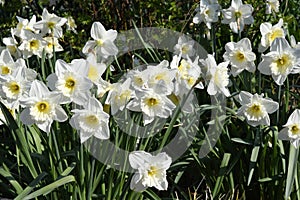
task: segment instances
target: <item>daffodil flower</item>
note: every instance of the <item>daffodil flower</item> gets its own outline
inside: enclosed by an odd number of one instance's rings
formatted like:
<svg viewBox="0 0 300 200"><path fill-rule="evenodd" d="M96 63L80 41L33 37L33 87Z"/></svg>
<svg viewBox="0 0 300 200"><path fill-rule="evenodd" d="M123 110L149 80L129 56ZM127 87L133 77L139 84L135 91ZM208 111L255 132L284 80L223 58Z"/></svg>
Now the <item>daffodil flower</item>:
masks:
<svg viewBox="0 0 300 200"><path fill-rule="evenodd" d="M287 123L284 125L283 126L284 128L279 132L278 137L279 139L284 140L288 140L297 148L299 147L300 143L299 144L300 138L300 110L298 109L297 109L293 111L293 112L289 117Z"/></svg>
<svg viewBox="0 0 300 200"><path fill-rule="evenodd" d="M13 35L17 36L23 39L24 39L25 36L26 38L26 34L23 33L28 32L29 32L37 34L38 32L38 30L34 28L34 26L36 23L36 17L34 14L30 20L30 21L21 17L17 16L18 23L16 27L16 28L13 29L12 34Z"/></svg>
<svg viewBox="0 0 300 200"><path fill-rule="evenodd" d="M272 11L276 13L279 12L279 7L280 5L279 0L266 0L266 14L271 14L272 12Z"/></svg>
<svg viewBox="0 0 300 200"><path fill-rule="evenodd" d="M271 99L269 98L263 98L263 94L260 95L256 94L252 95L251 93L245 91L241 91L237 98L237 102L238 100L242 106L241 107L237 112L237 115L244 116L249 125L254 126L254 127L260 125L265 125L269 126L270 124L270 119L268 114L271 114L275 112L279 108L279 104Z"/></svg>
<svg viewBox="0 0 300 200"><path fill-rule="evenodd" d="M116 114L119 110L122 111L132 98L135 97L135 91L130 88L131 86L131 80L130 78L123 82L124 83L119 83L113 84L112 88L109 92L106 100L106 104L109 104L111 107L111 111L112 115Z"/></svg>
<svg viewBox="0 0 300 200"><path fill-rule="evenodd" d="M128 109L134 111L141 112L143 113L143 117L144 125L151 123L154 119L156 117L164 118L168 118L172 113L176 106L174 104L165 94L161 92L161 87L159 83L155 88L148 88L140 91L136 90L136 96L133 100L128 103L127 107Z"/></svg>
<svg viewBox="0 0 300 200"><path fill-rule="evenodd" d="M174 47L175 54L179 55L181 57L186 58L187 56L191 57L195 54L195 50L193 46L194 46L194 42L193 40L189 40L188 38L184 36L180 36L177 43Z"/></svg>
<svg viewBox="0 0 300 200"><path fill-rule="evenodd" d="M207 91L209 95L215 95L218 93L223 93L226 97L230 96L230 93L227 87L229 83L229 78L228 69L227 67L229 63L229 61L223 62L217 65L215 60L213 56L209 54L207 58L204 60L200 60L206 69L207 70L206 77L208 84L208 86Z"/></svg>
<svg viewBox="0 0 300 200"><path fill-rule="evenodd" d="M0 76L0 91L2 95L1 96L7 99L8 102L12 104L13 107L18 107L19 105L19 100L27 96L28 94L31 83L31 78L33 77L29 77L29 81L26 77L26 68L22 67L18 67L16 71L14 71L11 75L5 76Z"/></svg>
<svg viewBox="0 0 300 200"><path fill-rule="evenodd" d="M260 31L262 36L261 38L261 42L259 48L259 52L263 52L268 48L269 48L273 41L277 38L285 38L285 31L282 27L283 25L283 21L284 20L280 19L277 24L276 24L272 26L272 24L268 22L265 22L260 25Z"/></svg>
<svg viewBox="0 0 300 200"><path fill-rule="evenodd" d="M82 105L90 95L90 90L93 85L91 81L86 77L84 76L86 73L86 69L81 67L80 64L76 66L76 62L71 65L62 60L57 60L55 66L55 73L51 74L47 77L47 84L51 90L56 90L61 93L63 97L62 101L65 103L73 102L77 104Z"/></svg>
<svg viewBox="0 0 300 200"><path fill-rule="evenodd" d="M211 0L201 0L200 3L199 7L197 8L197 12L195 16L193 18L193 23L198 24L202 22L204 22L208 28L209 29L211 29L211 23L213 22L217 22L218 20L220 6L217 1Z"/></svg>
<svg viewBox="0 0 300 200"><path fill-rule="evenodd" d="M298 66L300 62L299 58L300 60L299 51L296 55L296 51L293 50L288 43L285 38L277 38L272 44L270 50L270 52L265 55L262 56L262 61L258 66L258 70L263 74L267 75L271 75L274 80L278 85L282 85L290 73L299 73L299 68Z"/></svg>
<svg viewBox="0 0 300 200"><path fill-rule="evenodd" d="M44 37L43 40L45 41L45 45L44 47L46 55L47 53L48 58L52 58L54 52L58 52L63 51L63 47L59 44L58 39L54 37Z"/></svg>
<svg viewBox="0 0 300 200"><path fill-rule="evenodd" d="M168 186L167 178L167 170L170 166L172 162L172 158L165 153L165 152L157 154L156 156L152 156L150 153L143 151L134 151L129 154L129 161L132 168L137 170L131 179L130 188L135 191L141 192L149 187L154 187L159 190L167 190Z"/></svg>
<svg viewBox="0 0 300 200"><path fill-rule="evenodd" d="M91 37L94 39L88 41L83 48L82 52L86 54L90 53L94 51L97 55L102 57L105 58L112 55L117 55L119 49L115 46L114 41L116 39L117 35L117 31L113 30L109 29L111 30L106 31L103 25L99 22L95 22L92 24L91 33Z"/></svg>
<svg viewBox="0 0 300 200"><path fill-rule="evenodd" d="M102 139L109 139L109 126L108 128L109 115L103 111L103 108L101 104L96 98L92 97L90 97L83 106L83 109L77 109L71 110L74 114L70 120L70 122L71 126L80 132L80 137L81 143L85 142L87 140L91 137L94 136L95 138Z"/></svg>
<svg viewBox="0 0 300 200"><path fill-rule="evenodd" d="M59 17L56 15L52 13L49 13L47 9L45 7L43 10L42 16L42 20L37 22L33 27L41 31L42 34L48 34L46 33L52 34L50 35L57 38L61 38L63 34L62 26L67 22L67 19L65 18Z"/></svg>
<svg viewBox="0 0 300 200"><path fill-rule="evenodd" d="M253 8L250 4L244 4L243 5L242 0L232 0L231 2L231 6L227 9L223 9L222 11L224 18L222 21L222 23L227 24L229 24L231 29L234 33L238 33L243 31L245 23L246 24L253 24L254 20L252 16Z"/></svg>
<svg viewBox="0 0 300 200"><path fill-rule="evenodd" d="M28 58L32 56L32 55L36 55L41 58L42 58L42 56L43 50L46 44L46 42L45 42L40 34L35 34L31 32L25 32L24 34L24 38L19 48L20 49L22 53L24 58Z"/></svg>
<svg viewBox="0 0 300 200"><path fill-rule="evenodd" d="M255 66L254 62L256 58L256 55L252 52L251 43L249 39L248 38L244 38L239 41L240 42L234 43L236 42L230 42L225 45L225 49L226 51L223 56L223 57L225 61L229 61L231 65L231 74L235 77L239 74L245 69L250 72L254 72L255 70Z"/></svg>
<svg viewBox="0 0 300 200"><path fill-rule="evenodd" d="M36 124L43 132L49 133L52 124L54 120L60 122L66 121L68 117L63 109L59 104L61 103L59 94L54 92L50 92L44 83L38 80L34 80L31 86L28 97L24 98L20 100L21 105L26 108L20 113L20 118L23 124L28 125Z"/></svg>

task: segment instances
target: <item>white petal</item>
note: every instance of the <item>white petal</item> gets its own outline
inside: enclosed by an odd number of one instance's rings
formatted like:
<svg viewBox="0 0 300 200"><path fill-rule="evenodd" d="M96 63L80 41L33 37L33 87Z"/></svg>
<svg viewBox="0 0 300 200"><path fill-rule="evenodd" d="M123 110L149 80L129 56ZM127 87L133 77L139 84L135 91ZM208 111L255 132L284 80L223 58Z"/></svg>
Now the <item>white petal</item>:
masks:
<svg viewBox="0 0 300 200"><path fill-rule="evenodd" d="M279 105L279 104L271 99L269 98L264 98L266 99L262 99L262 103L268 113L271 114L275 112L277 109L278 111Z"/></svg>
<svg viewBox="0 0 300 200"><path fill-rule="evenodd" d="M91 36L94 40L103 39L104 34L106 31L103 25L99 22L94 22L91 29Z"/></svg>
<svg viewBox="0 0 300 200"><path fill-rule="evenodd" d="M138 174L134 174L131 180L130 187L130 189L135 191L137 192L141 192L147 188L148 187L146 187L142 184L142 180L140 175Z"/></svg>
<svg viewBox="0 0 300 200"><path fill-rule="evenodd" d="M146 163L151 159L152 155L150 153L143 151L134 151L129 154L129 162L132 168L137 169L141 167L145 167L145 163Z"/></svg>

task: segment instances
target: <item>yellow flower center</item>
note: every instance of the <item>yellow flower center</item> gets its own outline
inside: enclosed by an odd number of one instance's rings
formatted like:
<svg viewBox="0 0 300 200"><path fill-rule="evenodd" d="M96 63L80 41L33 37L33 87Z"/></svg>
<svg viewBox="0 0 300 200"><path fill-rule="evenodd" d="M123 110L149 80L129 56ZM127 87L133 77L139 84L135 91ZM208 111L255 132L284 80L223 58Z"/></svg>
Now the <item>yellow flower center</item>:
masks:
<svg viewBox="0 0 300 200"><path fill-rule="evenodd" d="M47 24L49 29L53 30L54 26L55 28L55 23L53 22L48 22Z"/></svg>
<svg viewBox="0 0 300 200"><path fill-rule="evenodd" d="M102 45L103 47L104 41L101 39L99 39L95 42L97 42L97 45L101 47Z"/></svg>
<svg viewBox="0 0 300 200"><path fill-rule="evenodd" d="M271 33L269 33L268 38L269 38L269 42L271 43L277 38L284 37L284 32L281 28L277 27L279 28L275 28L274 31L273 29Z"/></svg>
<svg viewBox="0 0 300 200"><path fill-rule="evenodd" d="M154 106L158 104L159 103L158 99L154 98L149 98L146 100L146 104L149 106Z"/></svg>
<svg viewBox="0 0 300 200"><path fill-rule="evenodd" d="M10 74L11 71L9 67L5 66L2 66L1 69L1 74L5 75Z"/></svg>
<svg viewBox="0 0 300 200"><path fill-rule="evenodd" d="M39 47L39 41L34 39L35 40L31 40L29 44L30 45L30 49L35 50L37 50Z"/></svg>
<svg viewBox="0 0 300 200"><path fill-rule="evenodd" d="M252 116L256 118L260 118L262 115L262 109L260 104L258 104L254 103L254 104L250 106L247 110L248 113Z"/></svg>
<svg viewBox="0 0 300 200"><path fill-rule="evenodd" d="M67 79L65 83L65 87L71 90L73 90L75 86L76 82L75 81L72 77L71 77L67 78Z"/></svg>
<svg viewBox="0 0 300 200"><path fill-rule="evenodd" d="M244 54L242 52L238 52L236 55L237 60L239 61L243 61L245 58Z"/></svg>
<svg viewBox="0 0 300 200"><path fill-rule="evenodd" d="M98 119L95 115L90 115L86 117L85 120L87 124L92 125L94 126L98 124L99 120Z"/></svg>
<svg viewBox="0 0 300 200"><path fill-rule="evenodd" d="M45 101L40 101L42 102L38 102L36 105L37 110L41 113L49 113L50 109L50 107L49 103Z"/></svg>
<svg viewBox="0 0 300 200"><path fill-rule="evenodd" d="M279 74L278 73L282 74L286 74L288 69L288 68L292 66L292 62L290 56L287 54L283 54L281 58L280 56L277 60L274 61L275 65L272 70L275 74Z"/></svg>
<svg viewBox="0 0 300 200"><path fill-rule="evenodd" d="M148 174L148 176L152 177L156 175L158 170L156 167L152 166L151 166L147 172Z"/></svg>
<svg viewBox="0 0 300 200"><path fill-rule="evenodd" d="M16 82L11 82L9 85L9 90L14 94L18 94L20 91L20 87L18 83Z"/></svg>
<svg viewBox="0 0 300 200"><path fill-rule="evenodd" d="M181 50L182 50L183 55L184 54L188 54L189 50L189 46L188 45L184 45Z"/></svg>
<svg viewBox="0 0 300 200"><path fill-rule="evenodd" d="M293 125L290 129L291 133L294 135L298 135L300 131L300 127L299 129L298 125Z"/></svg>
<svg viewBox="0 0 300 200"><path fill-rule="evenodd" d="M240 18L242 15L243 14L239 11L237 11L236 10L235 15L236 18Z"/></svg>

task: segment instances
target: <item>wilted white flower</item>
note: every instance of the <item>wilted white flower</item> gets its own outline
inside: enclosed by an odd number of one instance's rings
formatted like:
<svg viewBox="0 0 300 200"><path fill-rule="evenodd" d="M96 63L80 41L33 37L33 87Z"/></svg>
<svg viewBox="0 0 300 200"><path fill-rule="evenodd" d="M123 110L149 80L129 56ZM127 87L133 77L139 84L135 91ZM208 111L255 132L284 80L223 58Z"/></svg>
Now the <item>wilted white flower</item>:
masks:
<svg viewBox="0 0 300 200"><path fill-rule="evenodd" d="M270 50L270 52L265 55L262 56L263 60L262 61L258 66L258 70L263 74L267 75L271 75L274 80L278 85L282 85L290 73L299 73L300 71L298 66L296 66L300 64L300 58L299 51L296 56L296 51L290 47L288 43L285 38L277 38L272 44Z"/></svg>
<svg viewBox="0 0 300 200"><path fill-rule="evenodd" d="M216 22L218 21L219 11L220 6L217 1L211 0L201 0L199 8L197 8L197 13L194 17L193 19L193 23L198 24L202 22L204 22L208 28L209 29L211 29L211 24L212 22Z"/></svg>
<svg viewBox="0 0 300 200"><path fill-rule="evenodd" d="M95 40L89 40L85 45L83 48L82 52L86 54L95 51L96 54L104 58L106 58L109 56L113 55L117 55L119 49L115 46L114 41L116 39L117 35L117 31L109 29L111 30L106 31L103 25L99 22L95 22L92 24L91 33L91 37Z"/></svg>
<svg viewBox="0 0 300 200"><path fill-rule="evenodd" d="M299 147L300 143L299 144L300 138L300 111L299 109L295 109L288 119L287 123L284 125L282 126L286 128L284 128L279 132L278 137L279 139L284 140L288 140L297 148Z"/></svg>
<svg viewBox="0 0 300 200"><path fill-rule="evenodd" d="M20 118L23 124L28 125L36 124L40 129L49 134L53 120L60 122L66 121L68 117L63 109L60 105L60 98L58 94L53 92L50 92L44 83L35 79L32 83L29 93L29 95L27 98L23 98L20 102L25 108L21 113Z"/></svg>
<svg viewBox="0 0 300 200"><path fill-rule="evenodd" d="M177 43L174 48L175 54L179 55L181 57L186 58L188 56L190 57L194 55L195 53L195 49L193 48L194 44L194 42L193 40L189 40L186 36L180 36Z"/></svg>
<svg viewBox="0 0 300 200"><path fill-rule="evenodd" d="M225 61L230 61L231 67L231 74L235 77L245 69L250 72L254 72L255 70L255 66L254 62L256 58L256 55L252 52L251 43L249 39L248 38L244 38L239 41L240 42L234 43L236 42L230 42L225 45L225 49L226 51L223 57Z"/></svg>
<svg viewBox="0 0 300 200"><path fill-rule="evenodd" d="M267 0L266 3L266 14L271 14L273 10L275 13L279 12L279 7L280 5L279 0Z"/></svg>
<svg viewBox="0 0 300 200"><path fill-rule="evenodd" d="M273 27L271 23L267 22L262 23L260 26L260 31L262 35L261 39L261 43L259 49L260 52L264 52L272 43L276 38L285 38L285 32L283 28L282 29L283 24L283 20L281 19L280 19L277 24L276 23Z"/></svg>
<svg viewBox="0 0 300 200"><path fill-rule="evenodd" d="M238 33L243 31L245 23L246 24L253 24L254 20L252 15L253 9L253 7L249 4L244 4L243 5L242 0L232 0L231 2L231 6L227 9L223 9L222 11L224 18L222 21L222 23L227 24L229 24L231 29L234 33Z"/></svg>
<svg viewBox="0 0 300 200"><path fill-rule="evenodd" d="M270 119L268 114L271 114L275 112L279 108L279 104L271 99L269 98L263 98L263 94L260 95L256 94L252 95L251 93L245 91L241 91L237 98L237 99L240 103L242 106L237 112L238 115L243 116L245 117L248 124L252 126L265 125L269 126L270 124Z"/></svg>
<svg viewBox="0 0 300 200"><path fill-rule="evenodd" d="M51 90L56 90L60 92L63 96L62 103L68 103L72 101L77 104L82 105L86 100L89 95L90 97L90 90L93 85L91 81L83 75L87 74L86 69L81 67L79 63L72 64L72 66L64 61L60 59L56 61L55 68L55 73L49 75L47 78L48 83L47 84Z"/></svg>
<svg viewBox="0 0 300 200"><path fill-rule="evenodd" d="M71 126L80 132L80 136L81 142L82 143L89 139L89 138L93 136L99 139L109 139L110 132L109 131L108 123L109 119L109 115L103 111L103 108L101 104L96 98L92 97L90 97L84 105L83 103L83 109L75 109L71 111L74 113L70 121Z"/></svg>
<svg viewBox="0 0 300 200"><path fill-rule="evenodd" d="M51 15L45 7L43 10L42 16L42 20L37 22L34 26L35 29L41 30L42 34L46 34L48 33L55 37L60 38L62 37L63 33L62 27L67 21L67 19L65 18L59 17L51 12Z"/></svg>
<svg viewBox="0 0 300 200"><path fill-rule="evenodd" d="M215 95L218 93L223 93L226 97L230 96L230 93L227 87L229 83L229 78L228 69L227 67L229 63L228 61L224 62L221 63L217 65L215 59L212 55L209 54L207 58L205 60L201 60L202 64L204 65L207 70L206 78L208 79L208 83L209 81L207 91L209 95Z"/></svg>
<svg viewBox="0 0 300 200"><path fill-rule="evenodd" d="M167 190L168 184L166 177L166 171L170 166L172 162L172 158L165 153L165 152L157 154L156 156L152 156L151 154L144 151L134 151L129 154L129 161L132 168L137 170L133 176L131 181L130 188L135 191L141 192L149 187L154 187L160 190Z"/></svg>

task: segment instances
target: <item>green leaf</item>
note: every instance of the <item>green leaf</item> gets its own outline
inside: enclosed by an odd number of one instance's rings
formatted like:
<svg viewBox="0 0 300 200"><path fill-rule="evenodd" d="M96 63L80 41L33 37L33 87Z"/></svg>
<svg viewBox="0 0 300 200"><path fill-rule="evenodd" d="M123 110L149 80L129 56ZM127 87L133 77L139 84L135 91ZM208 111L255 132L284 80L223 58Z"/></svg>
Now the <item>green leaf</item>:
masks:
<svg viewBox="0 0 300 200"><path fill-rule="evenodd" d="M224 177L224 176L226 172L226 170L225 170L228 165L231 155L232 154L226 153L225 153L223 157L223 159L221 163L219 174L218 178L217 179L216 184L213 191L213 197L216 198L216 196L218 193L221 187Z"/></svg>
<svg viewBox="0 0 300 200"><path fill-rule="evenodd" d="M46 195L55 189L70 182L75 182L75 180L74 176L70 175L65 177L64 177L44 187L32 193L24 198L24 200L32 199L42 195L44 196Z"/></svg>
<svg viewBox="0 0 300 200"><path fill-rule="evenodd" d="M299 153L299 149L294 147L294 145L290 144L290 149L289 158L288 167L286 183L285 192L285 199L288 199L292 190L294 180L296 173L297 165L297 161Z"/></svg>
<svg viewBox="0 0 300 200"><path fill-rule="evenodd" d="M17 182L8 169L6 171L5 169L1 167L0 170L0 175L1 175L6 178L9 182L15 189L17 194L20 194L21 193L23 189L19 183Z"/></svg>
<svg viewBox="0 0 300 200"><path fill-rule="evenodd" d="M41 172L43 173L39 174L37 178L32 181L29 185L29 186L26 187L15 199L15 200L19 200L24 199L25 196L26 198L26 194L27 195L37 186L44 177L48 175L46 172Z"/></svg>

